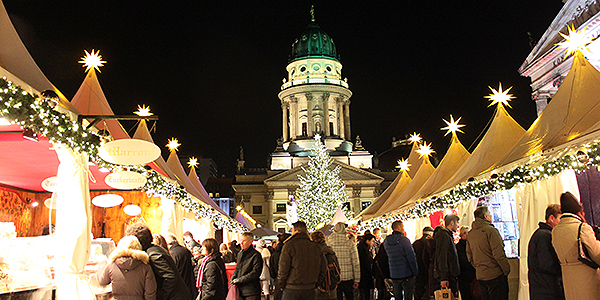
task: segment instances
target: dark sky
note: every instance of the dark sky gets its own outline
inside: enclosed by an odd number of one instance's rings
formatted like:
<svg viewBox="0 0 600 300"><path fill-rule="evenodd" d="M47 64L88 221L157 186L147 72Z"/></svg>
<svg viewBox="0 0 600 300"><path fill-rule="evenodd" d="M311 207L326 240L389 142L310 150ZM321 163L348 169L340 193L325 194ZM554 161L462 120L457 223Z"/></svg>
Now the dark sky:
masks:
<svg viewBox="0 0 600 300"><path fill-rule="evenodd" d="M170 137L177 137L181 143L179 156L211 157L216 161L222 174L233 176L240 145L244 147L248 167L267 167L267 157L276 148L276 140L281 134L281 109L278 97L292 43L310 22L310 1L64 1L2 0L25 44L44 73L70 99L84 80L84 70L78 62L85 50L98 49L108 63L100 70L99 79L108 100L116 114L131 114L139 104L147 104L160 118L154 138L166 157L168 153L164 146ZM334 39L352 92L351 116L353 140L359 134L367 151L380 153L390 148L392 137L402 137L415 131L431 142L440 156L447 150L449 140L440 129L450 114L463 119L465 134L459 136L465 147L469 147L485 127L493 113L493 108L487 108L488 85L496 88L501 80L504 87L514 86L511 115L526 129L535 120L535 105L530 96L529 78L520 77L517 70L530 52L528 30L538 40L564 4L559 0L519 1L315 1L316 21ZM124 123L129 131L135 124Z"/></svg>

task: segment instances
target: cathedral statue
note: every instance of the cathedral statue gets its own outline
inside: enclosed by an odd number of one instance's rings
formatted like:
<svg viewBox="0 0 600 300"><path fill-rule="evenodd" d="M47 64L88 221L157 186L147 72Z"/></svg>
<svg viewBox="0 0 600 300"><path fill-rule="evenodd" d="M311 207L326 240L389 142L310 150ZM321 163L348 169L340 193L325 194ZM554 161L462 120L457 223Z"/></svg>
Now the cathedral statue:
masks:
<svg viewBox="0 0 600 300"><path fill-rule="evenodd" d="M354 150L363 151L366 149L362 146L362 141L358 135L357 135L354 147Z"/></svg>

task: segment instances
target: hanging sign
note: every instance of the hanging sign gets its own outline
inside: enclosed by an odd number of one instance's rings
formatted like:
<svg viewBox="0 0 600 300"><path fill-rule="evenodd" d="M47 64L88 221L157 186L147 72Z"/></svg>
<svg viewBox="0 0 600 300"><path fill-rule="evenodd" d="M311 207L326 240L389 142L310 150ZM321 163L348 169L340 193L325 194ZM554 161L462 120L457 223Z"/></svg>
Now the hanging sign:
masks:
<svg viewBox="0 0 600 300"><path fill-rule="evenodd" d="M56 198L56 194L54 193L53 192L51 198L47 198L44 202L44 204L47 208L52 209L56 209L57 203Z"/></svg>
<svg viewBox="0 0 600 300"><path fill-rule="evenodd" d="M161 152L160 148L151 142L137 139L121 139L106 143L99 149L99 156L104 160L110 163L124 165L134 165L145 164L154 161L160 156Z"/></svg>
<svg viewBox="0 0 600 300"><path fill-rule="evenodd" d="M127 190L139 188L145 185L147 181L146 177L141 174L136 172L127 171L119 172L108 174L105 179L105 183L109 186L116 189Z"/></svg>
<svg viewBox="0 0 600 300"><path fill-rule="evenodd" d="M41 185L44 190L51 192L55 192L58 184L56 175L52 177L46 178L46 179L42 181Z"/></svg>
<svg viewBox="0 0 600 300"><path fill-rule="evenodd" d="M123 210L127 215L132 216L136 216L140 214L141 214L141 208L137 205L128 205L124 207Z"/></svg>
<svg viewBox="0 0 600 300"><path fill-rule="evenodd" d="M92 202L95 206L107 208L116 206L121 204L124 200L122 196L114 194L102 194L97 196L92 199Z"/></svg>

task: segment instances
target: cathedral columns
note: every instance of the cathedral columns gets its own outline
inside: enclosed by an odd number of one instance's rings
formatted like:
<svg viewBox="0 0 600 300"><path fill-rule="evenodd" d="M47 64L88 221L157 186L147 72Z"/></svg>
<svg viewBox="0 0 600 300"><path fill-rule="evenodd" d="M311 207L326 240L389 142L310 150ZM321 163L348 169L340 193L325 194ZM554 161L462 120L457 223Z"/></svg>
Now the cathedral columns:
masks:
<svg viewBox="0 0 600 300"><path fill-rule="evenodd" d="M288 126L289 122L288 105L285 101L282 101L282 110L283 136L283 140L284 142L289 140L289 138L288 131L289 133Z"/></svg>
<svg viewBox="0 0 600 300"><path fill-rule="evenodd" d="M548 104L548 100L551 99L551 95L549 91L536 91L533 95L533 100L535 101L537 114L539 116Z"/></svg>
<svg viewBox="0 0 600 300"><path fill-rule="evenodd" d="M298 101L296 97L292 96L290 97L291 101L291 140L295 140L297 135L298 117Z"/></svg>
<svg viewBox="0 0 600 300"><path fill-rule="evenodd" d="M345 126L343 104L342 99L338 97L337 100L337 107L338 135L339 135L341 139L345 139L345 129L344 124Z"/></svg>
<svg viewBox="0 0 600 300"><path fill-rule="evenodd" d="M350 114L349 110L350 100L346 100L344 104L344 119L345 123L344 126L346 131L345 134L348 140L351 140L352 136L351 138L350 121Z"/></svg>
<svg viewBox="0 0 600 300"><path fill-rule="evenodd" d="M329 93L324 93L322 97L323 101L323 122L322 126L324 127L325 137L330 137L331 135L329 123L329 100L328 102L329 97Z"/></svg>
<svg viewBox="0 0 600 300"><path fill-rule="evenodd" d="M306 93L305 96L306 96L307 104L307 136L309 137L313 136L313 128L314 128L312 112L313 104L313 95L310 93Z"/></svg>

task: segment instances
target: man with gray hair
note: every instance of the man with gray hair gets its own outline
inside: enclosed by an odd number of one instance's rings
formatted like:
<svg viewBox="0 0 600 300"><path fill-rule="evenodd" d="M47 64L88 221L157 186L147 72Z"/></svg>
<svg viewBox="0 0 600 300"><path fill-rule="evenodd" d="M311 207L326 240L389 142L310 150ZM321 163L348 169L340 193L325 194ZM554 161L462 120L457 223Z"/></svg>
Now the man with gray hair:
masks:
<svg viewBox="0 0 600 300"><path fill-rule="evenodd" d="M459 227L459 217L454 214L449 214L444 217L444 227L438 226L435 228L433 236L436 245L435 249L434 270L434 278L440 283L440 287L450 289L457 299L458 297L458 282L457 278L460 273L460 268L457 251L454 242L454 237L453 235Z"/></svg>
<svg viewBox="0 0 600 300"><path fill-rule="evenodd" d="M262 291L261 289L260 278L263 268L263 260L261 254L251 245L254 240L254 235L249 232L243 232L241 240L241 251L237 254L236 267L231 277L231 284L237 286L241 300L260 300Z"/></svg>
<svg viewBox="0 0 600 300"><path fill-rule="evenodd" d="M178 242L176 237L172 234L168 234L165 238L168 247L171 255L174 261L178 271L187 287L194 298L198 295L198 290L196 286L196 281L194 275L194 266L191 252L185 247L181 246Z"/></svg>
<svg viewBox="0 0 600 300"><path fill-rule="evenodd" d="M474 213L475 219L472 224L472 230L468 233L466 250L468 259L476 270L476 277L480 285L482 295L482 299L499 300L508 300L508 282L507 277L510 271L510 266L504 250L504 244L501 236L497 229L491 223L492 217L487 207L481 206L476 209Z"/></svg>

